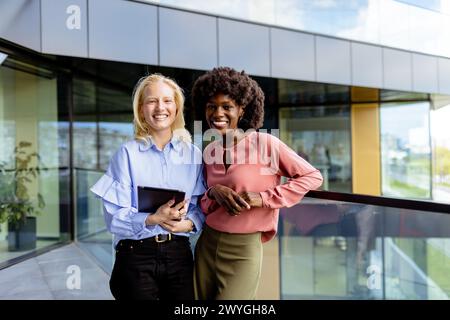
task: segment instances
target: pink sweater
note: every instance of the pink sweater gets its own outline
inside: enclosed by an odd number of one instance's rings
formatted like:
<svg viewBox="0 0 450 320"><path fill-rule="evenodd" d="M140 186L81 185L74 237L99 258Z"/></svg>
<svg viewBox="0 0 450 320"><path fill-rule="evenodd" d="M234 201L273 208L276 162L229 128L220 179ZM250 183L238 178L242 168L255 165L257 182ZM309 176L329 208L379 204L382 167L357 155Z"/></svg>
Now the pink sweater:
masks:
<svg viewBox="0 0 450 320"><path fill-rule="evenodd" d="M252 132L233 147L228 149L233 160L226 172L222 161L224 149L219 142L212 142L204 149L205 171L205 177L208 187L218 184L228 186L238 193L244 191L259 192L263 201L263 207L243 211L237 216L231 216L213 200L209 199L205 193L201 200L201 207L206 216L206 224L216 230L229 233L249 233L262 232L262 243L270 240L276 235L279 213L279 208L292 206L299 202L308 191L316 189L321 186L323 180L320 172L297 154L280 140L269 134ZM280 185L282 175L289 178L286 183Z"/></svg>

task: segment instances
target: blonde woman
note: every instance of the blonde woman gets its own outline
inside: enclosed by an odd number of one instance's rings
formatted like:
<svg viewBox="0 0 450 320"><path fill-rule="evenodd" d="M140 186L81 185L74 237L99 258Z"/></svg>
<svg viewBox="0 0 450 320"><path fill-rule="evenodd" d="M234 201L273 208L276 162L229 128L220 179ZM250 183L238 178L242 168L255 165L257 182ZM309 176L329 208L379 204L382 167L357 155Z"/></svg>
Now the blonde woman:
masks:
<svg viewBox="0 0 450 320"><path fill-rule="evenodd" d="M90 190L103 200L104 216L108 230L113 234L116 257L110 281L110 289L115 299L188 300L193 299L193 259L189 242L189 235L200 231L204 218L197 204L197 198L204 193L201 159L201 151L190 142L190 135L184 128L185 123L183 115L184 97L181 88L172 80L157 73L141 79L137 84L133 96L134 125L135 139L124 143L112 158L107 171ZM138 212L137 207L137 186L146 186L180 190L186 192L186 200L176 203L172 200L162 206L155 212Z"/></svg>

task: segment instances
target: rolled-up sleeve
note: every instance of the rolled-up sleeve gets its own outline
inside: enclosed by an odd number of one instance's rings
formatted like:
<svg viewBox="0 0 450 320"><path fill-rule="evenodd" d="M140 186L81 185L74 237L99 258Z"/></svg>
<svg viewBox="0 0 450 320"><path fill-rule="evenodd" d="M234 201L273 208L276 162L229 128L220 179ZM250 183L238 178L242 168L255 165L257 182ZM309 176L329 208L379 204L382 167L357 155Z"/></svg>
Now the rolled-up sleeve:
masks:
<svg viewBox="0 0 450 320"><path fill-rule="evenodd" d="M205 220L204 216L201 210L198 205L191 203L189 205L188 213L185 217L190 220L194 223L195 228L189 233L194 234L195 234L199 232L202 228ZM197 201L197 197L195 197L195 201Z"/></svg>
<svg viewBox="0 0 450 320"><path fill-rule="evenodd" d="M219 208L219 204L214 200L209 198L208 195L208 191L213 187L211 187L207 189L201 199L201 204L200 204L202 211L204 214L206 216L213 212Z"/></svg>
<svg viewBox="0 0 450 320"><path fill-rule="evenodd" d="M201 209L198 204L198 199L204 194L205 190L205 183L203 175L203 165L199 165L198 167L196 184L192 193L189 206L188 211L186 218L191 220L194 224L195 228L191 233L192 234L198 233L202 228L204 221L205 223L205 218L203 213Z"/></svg>

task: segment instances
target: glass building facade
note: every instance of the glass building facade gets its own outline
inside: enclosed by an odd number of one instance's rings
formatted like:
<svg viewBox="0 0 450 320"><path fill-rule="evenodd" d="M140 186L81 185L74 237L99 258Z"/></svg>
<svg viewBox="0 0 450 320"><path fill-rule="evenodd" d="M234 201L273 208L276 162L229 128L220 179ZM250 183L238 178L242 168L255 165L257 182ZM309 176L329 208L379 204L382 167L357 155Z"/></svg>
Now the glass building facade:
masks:
<svg viewBox="0 0 450 320"><path fill-rule="evenodd" d="M35 175L27 176L25 184L26 192L35 205L40 194L45 205L36 219L36 230L37 240L35 244L36 249L49 246L58 242L68 240L71 232L67 229L71 202L70 196L69 151L69 131L68 106L62 101L57 101L60 90L61 80L54 71L39 65L39 63L8 58L0 68L0 159L2 174L0 181L1 201L4 206L9 201L12 195L18 194L19 181L16 177L18 173L29 168L37 169ZM6 222L0 228L0 263L23 254L22 252L9 248L7 239L9 231ZM31 159L30 165L26 168L19 160L27 158ZM26 147L15 149L20 145L26 145ZM40 158L32 156L36 153Z"/></svg>
<svg viewBox="0 0 450 320"><path fill-rule="evenodd" d="M325 181L320 191L311 194L294 207L281 210L278 236L265 246L265 260L259 299L448 299L450 285L446 276L450 270L449 216L450 208L450 135L447 129L450 113L450 80L446 77L449 49L439 46L450 28L437 27L434 23L445 24L450 13L445 1L262 1L236 1L222 8L218 2L178 1L147 1L153 4L114 0L102 23L114 22L113 12L122 10L130 26L135 16L126 10L157 12L160 33L156 58L131 57L132 49L114 51L107 46L124 41L119 34L114 41L89 43L88 55L63 53L67 45L62 39L59 48L45 51L47 35L42 36L41 49L32 50L0 29L0 51L4 58L0 66L0 198L3 203L18 190L13 178L21 169L14 150L21 143L27 143L26 153L40 155L29 164L39 173L25 184L31 199L36 206L41 195L46 205L36 217L35 247L11 251L8 223L0 223L0 267L7 267L27 257L73 241L95 259L105 271L111 272L113 257L111 235L106 231L100 203L88 190L107 168L111 156L123 142L133 138L131 97L135 83L144 75L157 72L176 79L186 94L185 116L187 128L193 135L195 120L206 130L203 111L190 104L190 91L196 78L206 70L227 61L235 68L247 69L266 94L264 129L278 129L282 140L321 171ZM260 34L254 28L267 28L253 22L274 25L267 30L270 47L255 59L268 54L268 73L264 63L246 61L247 56L227 52L227 28L236 23L254 39ZM220 26L212 34L220 34L213 44L217 51L198 57L208 51L197 38L191 38L185 52L176 46L183 36L165 25L184 23L190 28L194 20L201 26ZM104 0L86 2L91 18L98 14L97 21L90 23L89 42L101 33L96 28ZM299 40L298 52L281 60L276 46L286 40ZM423 84L414 77L429 79L429 58L433 63L436 85L425 91L429 82ZM425 34L414 32L418 26L411 23L393 26L394 21L413 21L432 25ZM172 44L163 35L179 36ZM40 4L44 14L49 3L43 0ZM238 40L235 47L246 46ZM363 50L365 59L357 60ZM416 51L411 53L390 47ZM343 39L362 41L346 43ZM295 30L307 31L294 35ZM337 59L326 64L330 57Z"/></svg>
<svg viewBox="0 0 450 320"><path fill-rule="evenodd" d="M450 3L446 0L357 0L353 1L339 0L305 0L289 1L267 0L239 0L231 2L191 0L146 0L147 2L171 6L178 8L194 10L200 12L278 26L281 27L337 37L430 54L450 57L450 44L447 40L450 36Z"/></svg>

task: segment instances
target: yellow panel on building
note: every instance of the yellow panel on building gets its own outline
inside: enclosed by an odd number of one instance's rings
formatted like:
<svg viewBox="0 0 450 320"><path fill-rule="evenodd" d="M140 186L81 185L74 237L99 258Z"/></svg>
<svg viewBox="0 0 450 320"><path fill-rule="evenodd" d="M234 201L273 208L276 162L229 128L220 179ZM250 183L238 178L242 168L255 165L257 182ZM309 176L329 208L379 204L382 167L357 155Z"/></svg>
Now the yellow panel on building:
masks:
<svg viewBox="0 0 450 320"><path fill-rule="evenodd" d="M351 111L352 145L352 172L353 192L358 194L381 195L380 150L380 136L379 113L379 106L376 102L369 104L353 104Z"/></svg>

